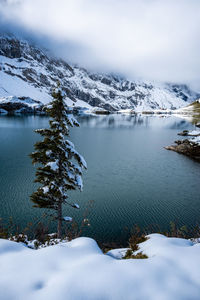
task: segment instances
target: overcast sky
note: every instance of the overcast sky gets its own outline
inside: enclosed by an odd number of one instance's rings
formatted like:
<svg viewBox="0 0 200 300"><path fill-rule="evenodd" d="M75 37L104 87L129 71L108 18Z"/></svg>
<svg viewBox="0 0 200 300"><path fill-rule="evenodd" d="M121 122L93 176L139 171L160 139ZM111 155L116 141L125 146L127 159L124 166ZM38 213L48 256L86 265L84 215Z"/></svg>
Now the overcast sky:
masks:
<svg viewBox="0 0 200 300"><path fill-rule="evenodd" d="M28 32L45 40L55 52L69 60L97 70L121 73L130 78L141 78L159 81L183 83L188 83L195 87L200 88L200 0L7 0L0 0L1 22L22 28Z"/></svg>

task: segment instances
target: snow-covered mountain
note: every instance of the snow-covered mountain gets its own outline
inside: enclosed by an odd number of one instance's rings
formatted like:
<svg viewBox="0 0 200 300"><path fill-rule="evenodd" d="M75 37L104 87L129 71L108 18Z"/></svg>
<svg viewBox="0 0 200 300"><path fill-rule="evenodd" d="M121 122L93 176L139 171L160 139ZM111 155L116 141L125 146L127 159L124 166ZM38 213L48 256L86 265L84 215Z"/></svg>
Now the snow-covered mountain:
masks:
<svg viewBox="0 0 200 300"><path fill-rule="evenodd" d="M45 104L49 102L51 98L50 95L52 87L56 85L57 81L60 81L62 87L67 91L68 97L68 104L72 105L90 107L99 107L113 111L117 110L130 108L139 111L158 109L173 109L182 107L198 98L200 95L192 91L185 85L173 85L167 84L160 86L147 82L138 82L129 81L116 75L108 75L90 72L77 66L71 65L61 59L54 58L46 51L24 40L8 35L0 35L0 102L5 100L8 96L25 97L30 97Z"/></svg>

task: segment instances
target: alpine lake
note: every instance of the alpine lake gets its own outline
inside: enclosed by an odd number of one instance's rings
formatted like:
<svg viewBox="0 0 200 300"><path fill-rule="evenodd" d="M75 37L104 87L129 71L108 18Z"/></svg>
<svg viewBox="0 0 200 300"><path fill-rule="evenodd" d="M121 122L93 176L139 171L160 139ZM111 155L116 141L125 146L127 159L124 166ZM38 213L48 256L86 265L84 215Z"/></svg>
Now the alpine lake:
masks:
<svg viewBox="0 0 200 300"><path fill-rule="evenodd" d="M77 118L81 127L71 129L69 139L74 143L76 148L88 163L88 169L84 172L83 179L84 185L83 192L75 191L69 193L69 201L81 205L79 210L64 206L64 216L71 216L80 225L83 218L88 218L90 225L83 229L82 235L91 237L101 242L117 241L123 244L127 241L130 229L136 224L143 228L156 224L163 230L167 230L171 221L175 222L180 226L185 225L190 227L200 223L200 164L182 155L163 149L178 139L177 135L180 131L194 129L194 125L186 120L175 116L131 115L115 114L111 115L91 116L81 116ZM21 228L25 228L29 222L36 224L41 221L48 225L52 233L56 230L56 222L49 222L48 218L44 217L45 210L34 208L29 197L38 186L34 183L36 167L32 165L31 160L28 155L33 151L34 143L42 138L34 132L35 129L48 127L48 117L36 116L0 116L0 216L3 223L8 223L11 216L12 222ZM93 206L88 209L92 200Z"/></svg>

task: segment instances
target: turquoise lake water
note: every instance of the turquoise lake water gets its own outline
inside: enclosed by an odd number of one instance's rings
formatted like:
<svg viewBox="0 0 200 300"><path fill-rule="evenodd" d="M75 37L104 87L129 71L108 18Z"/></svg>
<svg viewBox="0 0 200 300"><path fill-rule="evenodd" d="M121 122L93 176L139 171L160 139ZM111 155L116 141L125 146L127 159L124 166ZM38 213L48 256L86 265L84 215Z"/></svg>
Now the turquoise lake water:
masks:
<svg viewBox="0 0 200 300"><path fill-rule="evenodd" d="M65 207L66 216L73 216L79 224L88 201L93 200L94 204L89 217L91 226L83 233L100 241L106 241L119 240L123 242L128 237L126 228L130 228L135 224L145 227L156 223L163 229L168 229L170 221L175 221L182 225L192 226L200 222L200 164L188 158L171 151L167 151L163 147L172 144L174 140L178 139L177 133L183 130L194 128L192 124L183 119L174 117L109 115L109 116L78 117L81 127L72 129L70 139L75 145L77 149L85 158L88 164L88 169L83 175L84 187L83 193L75 192L71 193L71 201L79 203L81 210L75 210ZM32 165L28 154L33 151L33 145L41 137L34 133L33 129L42 128L48 126L48 118L36 116L18 117L0 116L0 217L6 222L12 215L14 223L19 224L23 229L29 221L35 223L40 220L42 213L40 209L32 208L32 204L29 199L30 194L35 190L36 186L33 182L36 168ZM56 230L53 222L50 226L51 230Z"/></svg>

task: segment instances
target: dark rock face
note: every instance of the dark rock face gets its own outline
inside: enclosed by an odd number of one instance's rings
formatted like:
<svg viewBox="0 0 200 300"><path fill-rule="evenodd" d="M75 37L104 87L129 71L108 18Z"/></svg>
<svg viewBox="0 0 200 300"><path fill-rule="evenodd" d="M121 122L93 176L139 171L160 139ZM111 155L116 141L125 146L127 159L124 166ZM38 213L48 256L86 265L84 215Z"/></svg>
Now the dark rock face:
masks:
<svg viewBox="0 0 200 300"><path fill-rule="evenodd" d="M190 95L190 91L188 87L186 86L188 85L181 84L183 85L171 84L171 87L174 92L181 98L185 101L187 101L187 95Z"/></svg>
<svg viewBox="0 0 200 300"><path fill-rule="evenodd" d="M5 39L1 39L0 42L0 54L7 57L12 58L19 58L21 57L21 53L20 42L17 40L13 39L12 38L8 44L7 42L6 44Z"/></svg>
<svg viewBox="0 0 200 300"><path fill-rule="evenodd" d="M192 142L187 139L184 140L180 141L182 140L175 141L176 145L168 146L164 148L167 150L169 150L174 151L181 154L185 155L199 162L200 162L200 145L196 143Z"/></svg>

